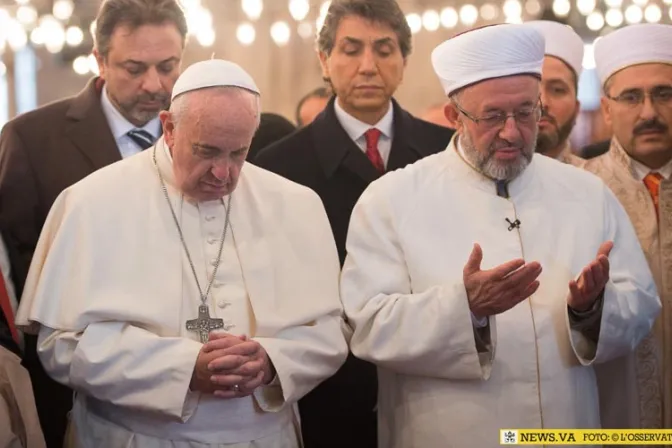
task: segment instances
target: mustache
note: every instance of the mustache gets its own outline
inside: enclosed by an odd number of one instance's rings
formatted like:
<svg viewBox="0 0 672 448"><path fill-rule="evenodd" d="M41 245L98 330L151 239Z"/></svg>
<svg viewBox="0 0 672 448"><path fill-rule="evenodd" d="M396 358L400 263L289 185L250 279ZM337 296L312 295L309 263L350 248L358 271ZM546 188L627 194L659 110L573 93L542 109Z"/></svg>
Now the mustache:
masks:
<svg viewBox="0 0 672 448"><path fill-rule="evenodd" d="M548 121L552 124L557 128L558 127L556 119L549 114L547 109L545 107L542 111L541 119L544 120L544 119Z"/></svg>
<svg viewBox="0 0 672 448"><path fill-rule="evenodd" d="M501 149L508 148L514 148L522 151L525 147L524 142L521 141L511 142L505 140L499 139L493 143L490 147L490 152L494 152Z"/></svg>
<svg viewBox="0 0 672 448"><path fill-rule="evenodd" d="M154 94L148 93L144 93L140 95L136 98L136 103L143 102L167 102L169 98L168 93L163 92Z"/></svg>
<svg viewBox="0 0 672 448"><path fill-rule="evenodd" d="M651 119L653 120L649 120L639 123L633 130L633 135L638 135L650 131L665 132L668 130L668 126L661 122L656 119Z"/></svg>

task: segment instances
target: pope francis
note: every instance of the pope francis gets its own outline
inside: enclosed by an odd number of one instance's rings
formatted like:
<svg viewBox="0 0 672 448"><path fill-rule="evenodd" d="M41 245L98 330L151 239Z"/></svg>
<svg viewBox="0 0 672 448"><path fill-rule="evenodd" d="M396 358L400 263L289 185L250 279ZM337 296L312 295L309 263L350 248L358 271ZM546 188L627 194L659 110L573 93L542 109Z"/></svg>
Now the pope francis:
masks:
<svg viewBox="0 0 672 448"><path fill-rule="evenodd" d="M543 35L529 26L509 24L470 30L443 43L433 51L432 62L450 101L444 112L458 133L445 151L389 174L372 184L360 199L352 214L340 292L353 332L351 346L354 355L377 364L380 379L379 426L380 448L484 448L500 446L500 429L600 428L597 388L593 365L632 351L652 327L661 306L650 271L626 213L609 189L595 176L534 152L540 110L539 85L545 50Z"/></svg>
<svg viewBox="0 0 672 448"><path fill-rule="evenodd" d="M294 403L341 366L347 354L338 291L339 261L327 218L318 196L306 189L244 162L259 121L259 91L250 76L237 65L221 60L209 60L190 66L175 84L170 110L161 113L164 136L145 152L99 171L63 192L51 210L37 247L16 322L39 335L38 352L48 374L77 391L73 410L74 440L78 447L300 447Z"/></svg>

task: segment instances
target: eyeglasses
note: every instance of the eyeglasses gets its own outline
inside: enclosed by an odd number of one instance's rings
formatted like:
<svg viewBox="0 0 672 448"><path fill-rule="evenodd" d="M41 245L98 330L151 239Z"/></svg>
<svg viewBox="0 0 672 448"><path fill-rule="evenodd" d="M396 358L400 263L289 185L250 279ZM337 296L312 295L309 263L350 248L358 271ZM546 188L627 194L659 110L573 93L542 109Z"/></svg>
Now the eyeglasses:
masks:
<svg viewBox="0 0 672 448"><path fill-rule="evenodd" d="M535 123L540 119L543 106L540 99L535 106L524 107L511 113L498 112L489 114L482 117L475 117L461 108L456 102L453 103L458 110L462 114L478 125L490 130L504 127L509 117L513 118L517 125L527 125Z"/></svg>
<svg viewBox="0 0 672 448"><path fill-rule="evenodd" d="M615 97L611 97L607 93L606 97L611 100L615 101L628 107L632 108L640 106L644 103L646 97L649 97L652 104L667 107L672 107L672 86L658 86L647 92L638 89L626 91Z"/></svg>

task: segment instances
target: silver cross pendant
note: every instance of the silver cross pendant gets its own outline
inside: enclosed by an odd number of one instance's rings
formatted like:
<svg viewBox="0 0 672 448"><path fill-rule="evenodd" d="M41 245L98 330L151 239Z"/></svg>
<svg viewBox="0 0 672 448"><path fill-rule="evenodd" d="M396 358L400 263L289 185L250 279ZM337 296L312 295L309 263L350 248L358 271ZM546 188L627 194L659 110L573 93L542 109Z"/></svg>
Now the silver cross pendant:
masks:
<svg viewBox="0 0 672 448"><path fill-rule="evenodd" d="M186 330L199 333L200 340L204 345L209 339L209 335L211 331L225 327L223 319L215 318L210 317L208 305L200 305L198 311L198 318L186 322Z"/></svg>

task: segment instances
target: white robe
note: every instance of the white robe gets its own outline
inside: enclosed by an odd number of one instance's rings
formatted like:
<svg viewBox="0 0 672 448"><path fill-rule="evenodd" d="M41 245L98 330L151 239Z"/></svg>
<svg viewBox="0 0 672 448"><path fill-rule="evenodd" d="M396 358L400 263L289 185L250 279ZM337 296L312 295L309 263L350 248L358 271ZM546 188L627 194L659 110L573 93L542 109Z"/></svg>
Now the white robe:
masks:
<svg viewBox="0 0 672 448"><path fill-rule="evenodd" d="M627 215L613 195L597 177L546 157L534 156L529 168L509 185L510 200L496 196L494 183L479 174L459 157L452 142L447 150L383 177L368 188L353 211L346 249L348 254L341 277L341 295L347 317L354 329L350 347L355 355L379 366L379 447L389 448L498 447L500 428L598 428L600 424L596 383L592 365L632 351L650 330L661 307L654 282ZM484 257L481 269L488 269L516 258L541 262L540 289L530 298L504 313L490 318L481 340L488 350L478 353L462 272L475 242L482 246ZM605 289L598 343L593 343L569 321L567 302L569 281L595 258L600 244L613 239L610 280ZM520 228L511 230L505 219L521 221Z"/></svg>
<svg viewBox="0 0 672 448"><path fill-rule="evenodd" d="M62 193L53 205L36 249L16 322L39 332L39 355L49 375L79 392L73 414L78 443L83 446L109 447L180 446L246 446L251 440L259 447L296 447L296 401L338 370L347 355L338 290L339 262L326 214L318 197L309 190L247 163L231 200L231 227L209 305L211 316L224 319L233 334L247 334L263 346L278 373L274 383L256 390L253 396L228 401L188 390L194 366L201 345L196 334L185 330L185 321L196 317L200 297L152 159L154 148L98 171ZM171 162L161 139L156 154L203 289L210 278L224 222L224 209L219 201L198 204L182 199L174 186Z"/></svg>

